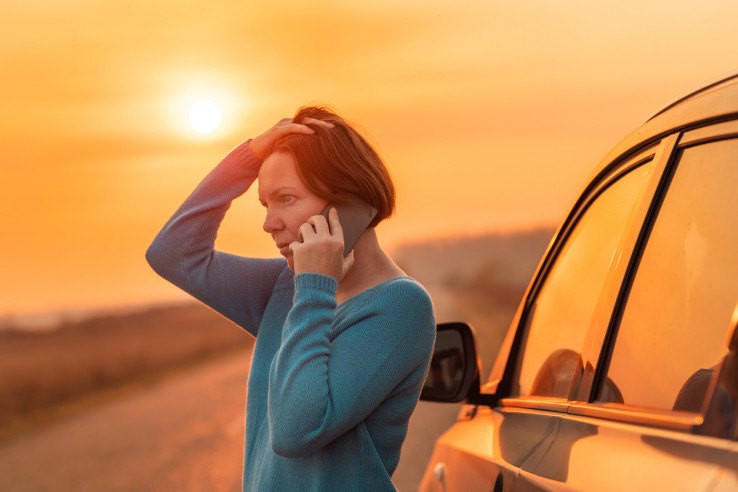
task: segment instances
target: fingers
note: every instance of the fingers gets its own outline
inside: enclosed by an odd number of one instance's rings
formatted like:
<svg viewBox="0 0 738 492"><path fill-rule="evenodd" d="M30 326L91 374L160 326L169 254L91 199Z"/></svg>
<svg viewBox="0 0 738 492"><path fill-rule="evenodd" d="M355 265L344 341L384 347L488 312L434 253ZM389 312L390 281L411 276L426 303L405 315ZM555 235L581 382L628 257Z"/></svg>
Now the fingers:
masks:
<svg viewBox="0 0 738 492"><path fill-rule="evenodd" d="M284 118L268 130L250 141L249 146L252 152L258 159L263 161L271 152L274 144L279 138L285 135L297 133L310 135L316 133L313 129L303 124L294 122L292 118Z"/></svg>
<svg viewBox="0 0 738 492"><path fill-rule="evenodd" d="M292 133L300 133L306 135L311 135L315 133L315 130L306 125L313 125L328 129L333 128L333 123L313 118L306 118L298 124L291 118L282 118L271 128L252 140L249 144L250 149L258 159L263 161L270 153L273 145L279 138Z"/></svg>
<svg viewBox="0 0 738 492"><path fill-rule="evenodd" d="M305 118L302 123L303 125L312 124L328 129L334 128L333 124L329 122L313 118Z"/></svg>
<svg viewBox="0 0 738 492"><path fill-rule="evenodd" d="M331 231L325 218L321 214L309 217L306 222L299 227L298 232L298 240L303 243L307 240L311 240L319 236L331 236Z"/></svg>
<svg viewBox="0 0 738 492"><path fill-rule="evenodd" d="M343 241L344 236L342 226L340 222L338 212L335 207L330 208L328 216L328 220L330 224L330 231L333 236L339 238Z"/></svg>
<svg viewBox="0 0 738 492"><path fill-rule="evenodd" d="M344 236L342 226L340 222L338 213L336 207L331 207L329 211L327 220L323 215L318 215L312 216L307 220L306 224L310 224L313 228L315 233L320 235L324 234L329 235L342 240Z"/></svg>
<svg viewBox="0 0 738 492"><path fill-rule="evenodd" d="M316 232L312 224L305 222L298 230L298 240L301 244L307 240L308 241L312 239L316 236Z"/></svg>
<svg viewBox="0 0 738 492"><path fill-rule="evenodd" d="M299 248L302 243L300 240L296 240L298 241L294 241L288 245L289 248L293 255L294 255L297 248Z"/></svg>
<svg viewBox="0 0 738 492"><path fill-rule="evenodd" d="M305 125L306 124L295 123L290 119L286 119L287 123L286 123L278 128L277 137L293 133L311 134L315 133L313 129Z"/></svg>
<svg viewBox="0 0 738 492"><path fill-rule="evenodd" d="M332 123L313 118L306 118L299 123L295 122L292 118L284 118L274 126L280 136L291 133L314 134L315 130L306 125L310 124L328 129L335 128Z"/></svg>
<svg viewBox="0 0 738 492"><path fill-rule="evenodd" d="M329 227L328 222L322 215L311 216L307 221L306 224L310 224L314 228L314 232L318 235L331 235L332 227Z"/></svg>
<svg viewBox="0 0 738 492"><path fill-rule="evenodd" d="M306 134L310 135L315 133L315 130L307 125L315 125L329 130L335 126L331 123L312 118L307 118L299 123L294 122L292 119L283 119L278 125L278 131L275 139L284 135L295 133Z"/></svg>
<svg viewBox="0 0 738 492"><path fill-rule="evenodd" d="M296 274L308 272L323 274L333 277L340 282L353 264L353 255L349 258L344 258L343 253L344 248L341 228L336 210L329 210L329 220L321 215L311 216L298 230L298 240L290 244L290 248L293 254L293 267Z"/></svg>

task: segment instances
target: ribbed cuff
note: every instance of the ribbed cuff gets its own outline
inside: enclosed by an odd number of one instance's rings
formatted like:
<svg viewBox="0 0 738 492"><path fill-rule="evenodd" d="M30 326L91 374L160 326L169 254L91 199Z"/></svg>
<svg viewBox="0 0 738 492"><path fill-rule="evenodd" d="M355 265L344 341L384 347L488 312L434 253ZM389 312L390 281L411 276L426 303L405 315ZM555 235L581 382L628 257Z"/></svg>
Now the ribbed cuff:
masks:
<svg viewBox="0 0 738 492"><path fill-rule="evenodd" d="M312 288L324 291L334 296L338 287L338 282L333 277L321 274L313 273L302 273L295 276L295 286L296 290L303 288Z"/></svg>
<svg viewBox="0 0 738 492"><path fill-rule="evenodd" d="M248 139L230 151L223 160L228 162L229 164L236 165L245 170L252 171L258 171L262 163L253 153L250 148L249 143L252 139Z"/></svg>

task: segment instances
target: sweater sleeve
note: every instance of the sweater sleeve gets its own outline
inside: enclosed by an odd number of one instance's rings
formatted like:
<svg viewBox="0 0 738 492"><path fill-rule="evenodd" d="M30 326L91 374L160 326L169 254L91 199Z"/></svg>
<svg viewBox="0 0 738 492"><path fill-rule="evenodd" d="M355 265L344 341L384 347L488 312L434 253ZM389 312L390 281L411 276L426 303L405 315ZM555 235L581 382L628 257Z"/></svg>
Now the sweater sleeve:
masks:
<svg viewBox="0 0 738 492"><path fill-rule="evenodd" d="M347 318L348 327L341 327L339 335L332 339L332 323L336 306L335 293L338 285L333 278L306 272L295 277L296 287L294 304L284 327L282 344L270 368L268 403L270 432L273 450L283 457L298 457L313 453L365 420L384 402L390 399L405 399L408 418L415 406L426 374L435 335L435 323L430 299L424 289L410 279L394 283L381 295L371 297L369 303Z"/></svg>
<svg viewBox="0 0 738 492"><path fill-rule="evenodd" d="M279 276L287 266L282 259L251 259L215 251L214 245L218 229L233 199L243 194L257 178L261 163L251 152L247 141L229 153L205 178L166 223L146 252L146 258L151 267L161 276L236 323L255 336L268 300Z"/></svg>

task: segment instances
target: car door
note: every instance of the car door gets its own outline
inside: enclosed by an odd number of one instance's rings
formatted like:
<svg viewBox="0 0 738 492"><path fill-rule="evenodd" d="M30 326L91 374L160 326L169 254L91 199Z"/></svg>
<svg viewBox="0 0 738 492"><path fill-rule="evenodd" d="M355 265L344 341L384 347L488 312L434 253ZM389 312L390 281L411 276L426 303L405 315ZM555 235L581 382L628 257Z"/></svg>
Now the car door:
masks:
<svg viewBox="0 0 738 492"><path fill-rule="evenodd" d="M566 403L561 402L558 423L549 438L535 449L521 466L515 490L735 490L738 486L738 448L736 444L736 410L738 403L738 336L735 331L738 295L738 122L730 121L663 138L652 160L653 172L644 201L637 205L631 229L623 234L620 264L614 267L600 297L574 375L568 370L566 379L580 379L576 390L570 389Z"/></svg>

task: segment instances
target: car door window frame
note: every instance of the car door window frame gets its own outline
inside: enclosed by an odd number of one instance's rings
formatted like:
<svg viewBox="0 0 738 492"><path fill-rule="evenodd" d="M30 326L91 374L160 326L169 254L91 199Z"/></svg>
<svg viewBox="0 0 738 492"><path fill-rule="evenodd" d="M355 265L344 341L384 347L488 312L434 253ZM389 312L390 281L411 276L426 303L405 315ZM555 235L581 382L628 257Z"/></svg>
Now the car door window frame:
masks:
<svg viewBox="0 0 738 492"><path fill-rule="evenodd" d="M661 186L653 198L649 214L644 221L637 241L634 247L611 318L595 372L595 379L590 389L589 396L586 400L573 402L569 405L568 414L608 419L629 423L647 425L689 432L693 432L704 423L704 415L705 405L700 413L634 407L626 404L595 402L596 395L606 378L617 335L617 329L624 312L628 293L635 278L638 263L644 252L648 241L648 237L657 219L659 210L666 196L671 177L676 170L676 158L683 150L694 146L727 139L738 138L738 121L731 120L724 122L687 130L682 133L675 133L672 137L675 143L670 149L667 161L668 165L661 177ZM706 401L711 399L708 393Z"/></svg>
<svg viewBox="0 0 738 492"><path fill-rule="evenodd" d="M666 138L628 153L605 168L587 187L554 237L533 279L512 325L515 329L511 330L503 346L510 346L512 356L506 362L503 375L495 374L495 370L500 371L499 359L490 377L491 387L509 395L512 377L518 357L523 357L522 339L525 323L548 275L556 263L560 254L580 220L602 193L628 173L639 167L647 164L654 167L642 190L640 203L632 210L625 233L621 238L616 251L619 259L607 274L606 287L596 306L594 319L603 320L598 330L589 329L585 337L583 359L597 362L602 339L605 335L613 304L612 300L606 302L605 297L614 295L622 281L645 215L649 209L675 142L673 137ZM543 410L566 411L572 400L533 396L509 396L503 399L503 405L533 408ZM577 394L589 394L592 378L582 381ZM499 381L508 383L503 385Z"/></svg>
<svg viewBox="0 0 738 492"><path fill-rule="evenodd" d="M566 241L578 223L579 219L599 195L604 190L617 179L632 169L641 165L652 159L661 146L658 138L646 145L641 145L622 154L596 176L588 181L588 184L580 194L572 209L555 233L541 259L524 294L501 346L486 383L481 388L480 395L495 395L504 397L509 395L512 375L522 340L523 321L530 315L530 308L539 294L542 285L553 266ZM499 398L494 398L489 400L498 402Z"/></svg>

